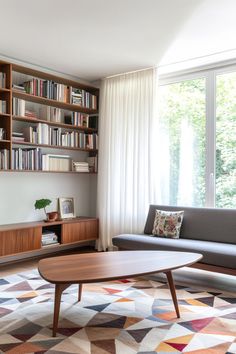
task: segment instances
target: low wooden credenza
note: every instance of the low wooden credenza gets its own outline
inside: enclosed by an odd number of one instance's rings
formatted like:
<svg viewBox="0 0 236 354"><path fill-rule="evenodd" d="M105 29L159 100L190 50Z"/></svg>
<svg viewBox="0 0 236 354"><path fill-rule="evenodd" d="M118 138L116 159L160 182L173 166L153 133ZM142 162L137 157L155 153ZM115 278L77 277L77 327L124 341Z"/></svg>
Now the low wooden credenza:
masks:
<svg viewBox="0 0 236 354"><path fill-rule="evenodd" d="M25 258L29 258L46 254L53 253L77 247L81 245L88 244L95 241L98 237L98 219L90 217L80 217L72 219L57 221L48 223L42 221L3 225L0 225L0 264L3 263L19 260ZM44 230L54 231L58 237L59 244L55 245L45 246L41 245L42 234Z"/></svg>

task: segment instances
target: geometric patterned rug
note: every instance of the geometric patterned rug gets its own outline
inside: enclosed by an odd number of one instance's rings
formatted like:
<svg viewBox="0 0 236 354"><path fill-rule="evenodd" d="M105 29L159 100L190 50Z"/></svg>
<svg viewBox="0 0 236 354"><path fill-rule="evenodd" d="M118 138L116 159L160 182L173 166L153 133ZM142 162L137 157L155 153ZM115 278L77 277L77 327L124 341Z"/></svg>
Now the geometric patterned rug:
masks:
<svg viewBox="0 0 236 354"><path fill-rule="evenodd" d="M236 353L236 297L222 293L208 292L202 289L192 288L177 285L177 295L181 314L181 318L177 320L167 283L142 278L138 278L102 283L97 283L84 285L81 302L77 303L78 287L74 285L65 290L62 297L59 326L57 337L51 337L54 297L54 286L44 281L35 269L21 274L8 276L0 280L0 353L14 354L35 353L39 354L46 353L51 354L68 353L91 354L158 354L171 353L206 354L224 354Z"/></svg>

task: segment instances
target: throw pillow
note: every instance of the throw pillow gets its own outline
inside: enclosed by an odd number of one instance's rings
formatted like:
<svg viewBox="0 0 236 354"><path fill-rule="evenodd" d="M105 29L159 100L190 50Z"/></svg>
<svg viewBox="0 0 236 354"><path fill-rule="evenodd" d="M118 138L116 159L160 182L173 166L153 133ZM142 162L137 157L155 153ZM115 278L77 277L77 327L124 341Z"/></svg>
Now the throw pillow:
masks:
<svg viewBox="0 0 236 354"><path fill-rule="evenodd" d="M156 210L156 211L153 228L152 233L154 235L165 237L175 238L179 238L180 230L182 224L184 213L184 211L170 211Z"/></svg>

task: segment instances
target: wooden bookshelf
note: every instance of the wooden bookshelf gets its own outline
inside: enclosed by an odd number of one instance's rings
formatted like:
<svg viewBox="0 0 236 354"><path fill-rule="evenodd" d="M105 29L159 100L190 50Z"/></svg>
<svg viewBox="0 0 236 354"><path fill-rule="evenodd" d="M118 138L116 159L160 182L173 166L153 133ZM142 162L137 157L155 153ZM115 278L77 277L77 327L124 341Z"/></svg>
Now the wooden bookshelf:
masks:
<svg viewBox="0 0 236 354"><path fill-rule="evenodd" d="M40 71L3 61L0 61L0 72L5 73L6 82L4 87L0 87L0 100L6 101L6 111L0 114L0 128L3 128L5 133L4 139L0 140L0 161L4 158L3 153L7 151L8 157L8 164L0 167L0 171L13 172L24 172L15 168L13 164L13 153L18 147L23 149L30 148L34 149L40 147L42 150L42 154L47 154L48 149L59 149L66 152L71 151L85 152L88 156L97 156L98 151L97 148L93 148L71 147L69 142L66 141L66 146L39 144L27 141L17 141L11 136L17 126L16 132L23 133L17 129L28 127L34 127L35 130L41 124L46 124L52 128L53 135L56 128L60 129L61 134L68 134L69 137L74 132L79 132L79 140L81 135L90 138L92 142L88 144L86 139L86 146L94 147L96 143L96 137L93 136L98 133L97 124L90 123L90 119L82 125L68 124L68 118L65 124L64 118L66 114L74 117L77 114L92 116L98 116L98 108L88 108L88 106L94 107L94 101L98 106L99 96L99 88L72 80L68 80L63 77L52 75L46 72ZM68 91L69 95L73 95L76 89L83 90L84 94L89 97L89 101L79 101L87 106L71 103L70 97L64 101L50 98L42 97L41 90L39 96L35 95L35 91L31 94L17 89L17 85L21 85L26 81L39 82L44 80L51 83L53 88L63 84ZM35 118L33 117L19 115L13 112L13 98L19 99L25 101L26 105L42 107L51 107L49 111L59 109L61 117L61 122L55 122L55 119L51 121L46 117L40 115ZM37 170L37 172L55 173L80 173L73 171L47 171ZM24 171L27 172L36 172L35 169ZM59 97L53 94L46 97ZM16 80L24 80L20 83ZM71 123L76 123L72 120ZM79 145L84 147L84 144ZM68 153L63 154L68 156ZM75 159L73 154L73 161ZM95 172L88 172L93 174Z"/></svg>

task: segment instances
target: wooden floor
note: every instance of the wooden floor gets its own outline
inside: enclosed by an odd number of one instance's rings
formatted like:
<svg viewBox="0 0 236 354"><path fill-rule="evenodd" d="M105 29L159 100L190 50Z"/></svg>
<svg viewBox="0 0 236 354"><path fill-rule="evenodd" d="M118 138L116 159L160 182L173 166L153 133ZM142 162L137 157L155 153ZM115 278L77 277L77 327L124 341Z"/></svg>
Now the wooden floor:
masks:
<svg viewBox="0 0 236 354"><path fill-rule="evenodd" d="M175 281L183 284L187 286L193 286L200 287L204 289L211 289L214 291L227 292L236 295L236 276L232 276L219 273L210 272L197 269L189 268L186 267L181 269L173 271L173 276ZM1 266L0 271L0 277L3 278L6 276L26 271L37 267L39 260L30 260L28 261L23 261L18 263ZM166 280L165 274L158 274L148 277L157 280ZM91 248L85 248L80 250L72 253L78 253L91 252L95 251Z"/></svg>

